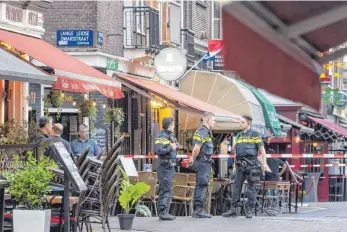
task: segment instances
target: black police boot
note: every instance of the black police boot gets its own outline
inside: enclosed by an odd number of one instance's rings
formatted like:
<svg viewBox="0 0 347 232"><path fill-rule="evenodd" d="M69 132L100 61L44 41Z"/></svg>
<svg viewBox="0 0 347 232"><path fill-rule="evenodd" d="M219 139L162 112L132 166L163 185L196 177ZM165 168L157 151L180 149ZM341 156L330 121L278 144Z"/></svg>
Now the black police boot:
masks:
<svg viewBox="0 0 347 232"><path fill-rule="evenodd" d="M202 209L198 209L193 212L192 217L199 218L212 218L212 215L208 213Z"/></svg>
<svg viewBox="0 0 347 232"><path fill-rule="evenodd" d="M231 217L236 218L237 216L236 208L235 206L231 206L231 208L226 212L221 215L224 217Z"/></svg>
<svg viewBox="0 0 347 232"><path fill-rule="evenodd" d="M175 219L176 217L172 215L171 215L168 213L163 213L159 215L159 219L162 220L166 220L171 221Z"/></svg>
<svg viewBox="0 0 347 232"><path fill-rule="evenodd" d="M252 218L253 214L253 208L255 208L249 205L246 205L245 208L245 214L246 218Z"/></svg>

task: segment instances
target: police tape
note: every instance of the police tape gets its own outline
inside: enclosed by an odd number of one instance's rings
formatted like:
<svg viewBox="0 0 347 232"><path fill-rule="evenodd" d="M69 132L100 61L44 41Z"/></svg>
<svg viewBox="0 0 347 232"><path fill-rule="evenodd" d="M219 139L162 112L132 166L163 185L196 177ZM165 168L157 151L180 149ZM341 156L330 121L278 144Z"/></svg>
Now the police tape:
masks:
<svg viewBox="0 0 347 232"><path fill-rule="evenodd" d="M290 165L291 168L297 168L299 167L304 168L308 168L323 167L347 167L347 164L337 164L333 163L335 164L315 164L299 165Z"/></svg>
<svg viewBox="0 0 347 232"><path fill-rule="evenodd" d="M347 158L347 154L267 154L268 159L269 158L338 158L340 159ZM153 154L149 154L147 155L122 155L122 157L127 158L143 159L148 158L152 159L157 158L158 158L158 156ZM211 158L235 158L235 154L215 154L211 156L213 157ZM183 158L187 158L191 157L191 154L185 154L183 155L177 155L177 159Z"/></svg>
<svg viewBox="0 0 347 232"><path fill-rule="evenodd" d="M347 176L333 176L325 177L323 176L324 177L315 176L317 177L313 176L311 177L307 176L303 176L304 179L343 179L347 178Z"/></svg>

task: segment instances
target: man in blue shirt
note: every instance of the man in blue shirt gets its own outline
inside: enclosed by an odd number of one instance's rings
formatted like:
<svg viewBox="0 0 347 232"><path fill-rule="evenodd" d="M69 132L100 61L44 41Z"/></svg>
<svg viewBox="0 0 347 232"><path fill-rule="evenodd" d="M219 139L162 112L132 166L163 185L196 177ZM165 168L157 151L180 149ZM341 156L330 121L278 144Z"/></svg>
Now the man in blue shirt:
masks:
<svg viewBox="0 0 347 232"><path fill-rule="evenodd" d="M90 146L90 150L89 151L88 156L98 156L99 154L98 148L96 143L94 140L90 139L89 138L89 129L87 125L83 124L79 126L79 137L78 139L74 139L71 143L71 147L73 152L76 157L79 157L84 150L89 146Z"/></svg>

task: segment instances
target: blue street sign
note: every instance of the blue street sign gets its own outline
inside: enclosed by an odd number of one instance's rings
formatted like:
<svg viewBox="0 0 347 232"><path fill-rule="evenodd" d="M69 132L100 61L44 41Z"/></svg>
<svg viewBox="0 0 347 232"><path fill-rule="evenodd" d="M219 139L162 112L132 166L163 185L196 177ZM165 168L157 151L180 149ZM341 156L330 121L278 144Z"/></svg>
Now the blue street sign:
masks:
<svg viewBox="0 0 347 232"><path fill-rule="evenodd" d="M93 31L91 30L57 30L57 46L92 46L94 45L93 40Z"/></svg>
<svg viewBox="0 0 347 232"><path fill-rule="evenodd" d="M97 38L97 42L99 45L103 45L103 33L102 32L98 32L97 36L98 34Z"/></svg>

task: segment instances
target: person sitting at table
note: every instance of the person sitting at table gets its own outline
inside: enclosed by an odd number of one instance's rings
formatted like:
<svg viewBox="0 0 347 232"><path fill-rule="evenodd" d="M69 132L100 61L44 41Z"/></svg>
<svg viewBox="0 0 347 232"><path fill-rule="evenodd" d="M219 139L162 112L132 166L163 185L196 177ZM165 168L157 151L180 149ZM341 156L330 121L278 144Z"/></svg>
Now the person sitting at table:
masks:
<svg viewBox="0 0 347 232"><path fill-rule="evenodd" d="M59 142L63 143L64 146L69 154L72 154L72 149L70 143L62 138L61 137L61 136L63 132L63 125L57 123L53 125L52 130L51 136L47 139L48 145L49 145L49 149L47 150L46 155L50 157L60 166L60 162L58 157L53 149L53 144L57 142Z"/></svg>
<svg viewBox="0 0 347 232"><path fill-rule="evenodd" d="M278 181L282 180L282 175L286 172L287 168L287 165L281 159L277 158L268 158L267 161L268 165L272 172L265 172L265 180L268 181ZM280 171L280 167L282 168L281 173Z"/></svg>
<svg viewBox="0 0 347 232"><path fill-rule="evenodd" d="M79 157L84 150L89 146L90 148L88 155L89 156L98 156L99 154L98 148L96 142L93 140L89 138L89 129L87 125L83 124L79 126L79 137L78 139L74 139L71 143L72 150L75 156L78 157Z"/></svg>
<svg viewBox="0 0 347 232"><path fill-rule="evenodd" d="M285 162L278 158L268 158L268 165L271 171L272 172L265 172L265 181L278 181L282 180L282 175L286 172L287 168L287 166L285 163ZM267 137L269 138L265 138L264 141L265 149L267 154L272 154L277 153L272 149L270 147L271 137ZM281 173L280 171L280 167L282 168Z"/></svg>

